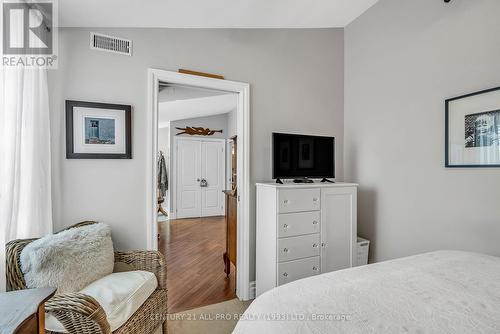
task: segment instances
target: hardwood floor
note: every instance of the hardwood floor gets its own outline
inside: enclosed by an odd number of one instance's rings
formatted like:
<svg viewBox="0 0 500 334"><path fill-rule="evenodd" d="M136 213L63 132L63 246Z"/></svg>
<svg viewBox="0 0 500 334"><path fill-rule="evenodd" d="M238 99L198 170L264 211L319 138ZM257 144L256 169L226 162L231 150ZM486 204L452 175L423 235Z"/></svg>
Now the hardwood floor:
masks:
<svg viewBox="0 0 500 334"><path fill-rule="evenodd" d="M231 267L231 275L227 279L224 270L223 254L225 250L225 217L206 217L208 218L182 219L159 222L159 249L165 255L167 267L168 313L175 313L202 306L209 305L235 298L235 267Z"/></svg>

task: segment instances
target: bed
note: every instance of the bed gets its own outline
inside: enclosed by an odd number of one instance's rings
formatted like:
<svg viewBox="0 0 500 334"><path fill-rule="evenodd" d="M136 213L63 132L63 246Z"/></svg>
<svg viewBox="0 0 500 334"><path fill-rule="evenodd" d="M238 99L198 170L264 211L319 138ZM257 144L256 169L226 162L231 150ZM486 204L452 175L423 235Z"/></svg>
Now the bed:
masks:
<svg viewBox="0 0 500 334"><path fill-rule="evenodd" d="M241 317L232 334L338 333L500 333L500 258L481 254L457 251L438 251L324 274L300 280L278 287L263 294L255 300Z"/></svg>

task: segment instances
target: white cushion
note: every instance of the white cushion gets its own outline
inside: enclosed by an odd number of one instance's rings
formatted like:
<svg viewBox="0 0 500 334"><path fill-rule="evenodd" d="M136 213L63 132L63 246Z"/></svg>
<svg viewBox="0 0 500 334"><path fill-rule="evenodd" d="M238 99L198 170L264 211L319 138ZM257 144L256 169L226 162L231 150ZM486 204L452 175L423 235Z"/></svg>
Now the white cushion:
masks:
<svg viewBox="0 0 500 334"><path fill-rule="evenodd" d="M153 273L145 271L131 271L127 272L112 273L96 281L79 291L96 299L103 308L105 312L112 331L116 330L121 326L133 315L155 290L158 284L156 277ZM62 324L52 315L47 314L45 326L47 330L58 332L66 332Z"/></svg>
<svg viewBox="0 0 500 334"><path fill-rule="evenodd" d="M114 256L110 227L105 224L99 223L90 225L74 228L43 237L28 244L22 251L20 256L21 268L28 288L57 287L57 293L77 292L91 283L113 272Z"/></svg>

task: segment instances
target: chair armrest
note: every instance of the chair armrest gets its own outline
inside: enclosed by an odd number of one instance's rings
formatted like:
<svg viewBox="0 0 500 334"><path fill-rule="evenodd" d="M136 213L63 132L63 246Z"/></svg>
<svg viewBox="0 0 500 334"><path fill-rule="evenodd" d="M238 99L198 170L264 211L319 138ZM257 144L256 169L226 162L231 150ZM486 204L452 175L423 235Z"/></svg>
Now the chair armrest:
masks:
<svg viewBox="0 0 500 334"><path fill-rule="evenodd" d="M115 262L121 262L126 263L130 265L136 270L142 270L151 272L155 274L158 281L158 289L166 289L166 270L165 261L163 256L160 252L156 251L132 251L128 252L115 252Z"/></svg>
<svg viewBox="0 0 500 334"><path fill-rule="evenodd" d="M45 303L45 311L56 317L70 334L84 333L99 334L110 334L111 330L104 311L100 305L93 297L80 293L68 293L55 296Z"/></svg>
<svg viewBox="0 0 500 334"><path fill-rule="evenodd" d="M31 242L38 239L16 239L8 242L5 247L6 257L6 277L8 290L16 290L27 289L26 284L24 279L24 275L21 269L20 256L23 249Z"/></svg>

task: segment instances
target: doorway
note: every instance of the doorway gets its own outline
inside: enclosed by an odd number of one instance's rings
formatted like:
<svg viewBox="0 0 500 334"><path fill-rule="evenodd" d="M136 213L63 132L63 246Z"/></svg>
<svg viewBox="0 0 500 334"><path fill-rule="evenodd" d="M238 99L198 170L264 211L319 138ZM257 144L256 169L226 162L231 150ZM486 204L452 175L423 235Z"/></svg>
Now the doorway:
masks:
<svg viewBox="0 0 500 334"><path fill-rule="evenodd" d="M166 258L168 299L167 304L168 312L175 313L236 298L235 283L236 262L234 255L229 262L230 257L223 254L235 255L234 249L229 247L236 238L235 230L230 230L225 208L226 197L225 193L230 186L226 181L226 146L229 136L236 135L236 122L237 94L224 91L199 88L162 82L159 89L159 114L158 143L160 162L165 162L158 170L159 190L165 190L159 193L158 203L167 205L167 216L158 207L159 250Z"/></svg>
<svg viewBox="0 0 500 334"><path fill-rule="evenodd" d="M150 141L152 152L157 152L159 144L157 140L159 135L158 125L164 122L159 114L159 86L165 83L200 89L209 89L222 91L236 96L236 108L235 113L237 119L235 125L238 135L234 140L234 144L240 147L237 158L239 169L232 175L230 165L226 166L222 183L226 189L229 185L232 177L237 185L238 191L238 199L233 206L237 208L235 227L237 231L235 238L237 256L234 260L237 268L236 272L232 269L230 274L234 275L233 282L228 281L230 286L234 282L233 287L226 287L226 291L233 290L236 284L236 296L241 300L247 300L254 297L254 286L249 280L249 242L249 167L249 88L248 84L195 76L160 70L149 70L150 108L151 112L150 119L153 135ZM203 227L212 227L208 231L212 232L227 228L224 216L212 216L222 212L226 215L226 200L221 190L221 197L214 195L220 191L207 185L207 189L197 190L190 194L194 212L181 212L179 217L175 217L179 212L175 212L170 219L175 220L184 220L184 224L191 219L191 225L196 226L196 220L205 220ZM192 145L198 153L193 154L187 161L199 159L218 160L213 153L220 149L227 165L231 146L231 141L227 136L220 147L216 138L182 138L176 135L170 146L175 147L174 141L180 143L181 149ZM149 208L156 208L156 174L157 170L156 161L156 153L151 155L155 158L150 161L152 180L150 187ZM158 247L156 219L156 211L154 215L148 210L150 219L148 225L148 235L155 236L148 241L153 249L163 248L163 246ZM177 195L171 194L172 205L166 200L165 207L170 214L174 209L173 202L177 202ZM226 261L220 257L214 266L219 266L219 260L222 265L224 274ZM176 180L169 179L171 185L170 189L174 189ZM169 130L178 132L177 128L169 124ZM167 167L171 170L179 167L174 164ZM169 289L169 298L175 292ZM195 172L191 171L192 175L185 174L191 179ZM220 175L220 169L212 174ZM209 261L204 261L206 265L211 266ZM176 222L172 223L170 234ZM180 249L190 248L188 244ZM181 186L189 185L181 182ZM208 185L213 184L207 180ZM208 232L204 236L210 236ZM224 248L228 247L224 242ZM169 266L167 261L167 272ZM190 217L185 219L180 217ZM211 217L202 217L206 215ZM184 201L189 204L188 200Z"/></svg>

